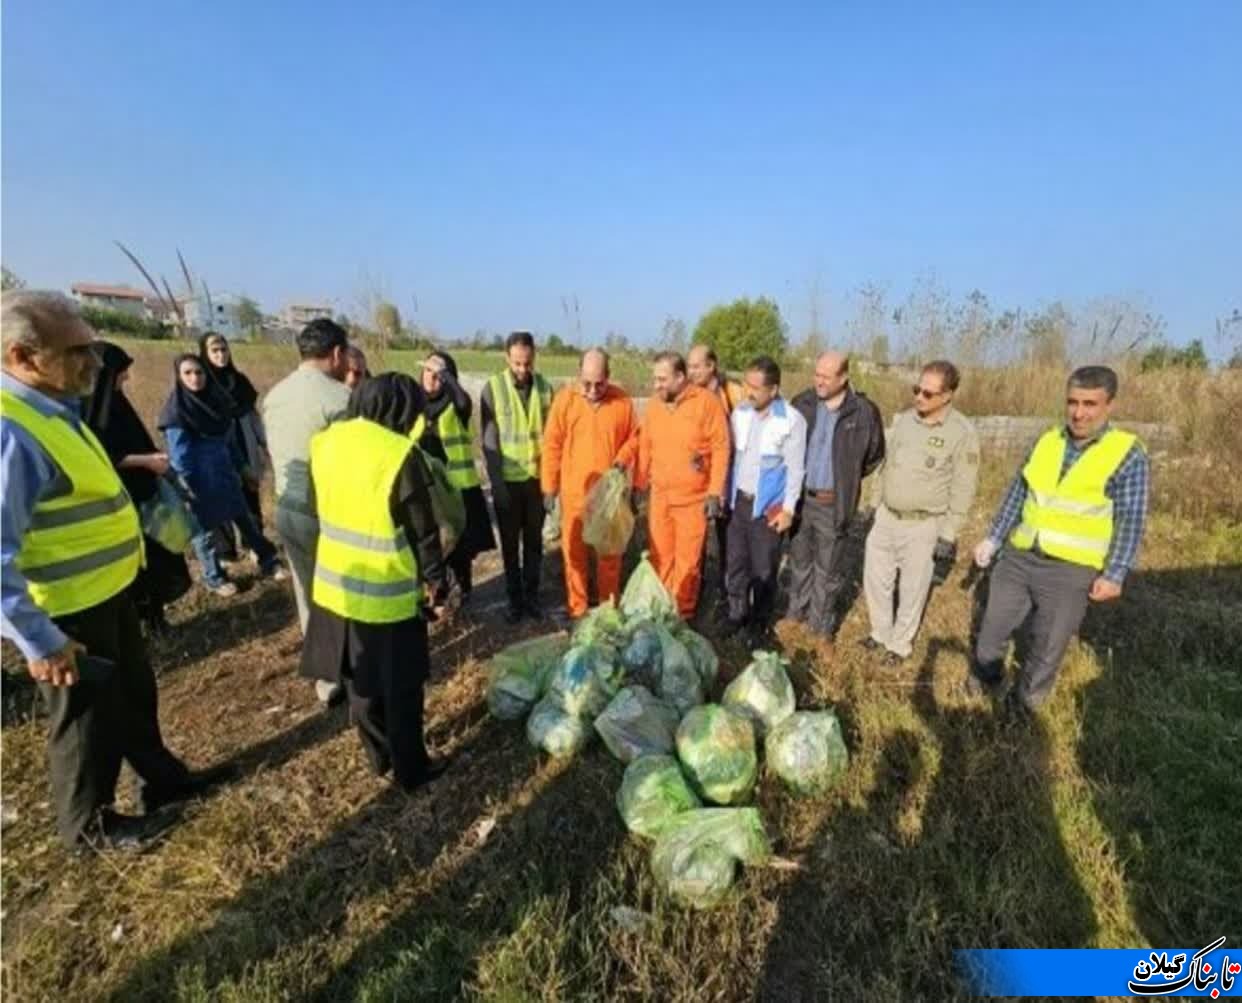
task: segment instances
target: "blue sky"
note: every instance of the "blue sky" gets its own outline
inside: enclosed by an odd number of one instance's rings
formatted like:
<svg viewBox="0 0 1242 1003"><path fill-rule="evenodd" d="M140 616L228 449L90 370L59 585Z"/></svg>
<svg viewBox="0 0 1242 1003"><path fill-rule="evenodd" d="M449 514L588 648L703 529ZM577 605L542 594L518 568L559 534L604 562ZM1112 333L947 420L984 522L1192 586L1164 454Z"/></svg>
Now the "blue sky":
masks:
<svg viewBox="0 0 1242 1003"><path fill-rule="evenodd" d="M851 291L866 280L886 284L897 299L928 273L957 297L979 287L1000 307L1123 296L1167 316L1174 341L1211 334L1213 320L1242 301L1242 3L846 4L590 4L100 3L9 0L3 6L3 261L33 284L66 286L74 280L139 282L111 241L119 237L174 281L176 246L215 291L248 292L274 311L288 298L332 298L348 312L365 286L385 286L404 313L449 335L524 327L564 330L561 296L578 295L586 338L614 330L651 342L668 314L693 322L710 304L740 295L774 295L797 336L807 326L811 284L819 281L829 331L840 329Z"/></svg>

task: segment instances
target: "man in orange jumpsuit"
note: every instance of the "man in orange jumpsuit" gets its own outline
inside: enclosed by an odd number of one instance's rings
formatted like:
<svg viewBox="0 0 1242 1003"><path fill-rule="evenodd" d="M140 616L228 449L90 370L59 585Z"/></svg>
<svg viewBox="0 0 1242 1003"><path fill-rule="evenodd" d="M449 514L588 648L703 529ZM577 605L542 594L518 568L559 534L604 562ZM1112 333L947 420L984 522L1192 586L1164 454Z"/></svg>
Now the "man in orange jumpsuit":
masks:
<svg viewBox="0 0 1242 1003"><path fill-rule="evenodd" d="M677 603L682 618L691 619L696 612L708 519L717 519L721 515L730 454L729 432L723 408L713 394L689 382L685 360L676 353L666 352L656 356L653 367L653 395L646 408L639 432L635 487L640 490L649 488L649 543L655 569Z"/></svg>
<svg viewBox="0 0 1242 1003"><path fill-rule="evenodd" d="M609 383L609 355L601 349L592 349L582 355L577 383L566 386L555 397L544 429L540 473L546 508L558 493L561 501L561 539L569 615L576 620L588 610L588 549L582 538L586 496L599 477L612 465L628 463L623 453L637 432L637 420L633 402L623 390ZM600 602L619 595L622 555L597 555L597 592Z"/></svg>

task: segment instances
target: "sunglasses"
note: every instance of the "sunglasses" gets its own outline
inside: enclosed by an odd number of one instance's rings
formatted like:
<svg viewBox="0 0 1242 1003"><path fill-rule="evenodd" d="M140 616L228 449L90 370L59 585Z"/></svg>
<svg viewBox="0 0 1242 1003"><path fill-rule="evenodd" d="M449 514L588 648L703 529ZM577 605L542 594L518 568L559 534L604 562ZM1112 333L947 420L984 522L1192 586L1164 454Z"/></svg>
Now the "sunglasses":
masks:
<svg viewBox="0 0 1242 1003"><path fill-rule="evenodd" d="M944 391L929 391L918 385L913 385L911 388L913 394L924 399L929 400L941 395Z"/></svg>

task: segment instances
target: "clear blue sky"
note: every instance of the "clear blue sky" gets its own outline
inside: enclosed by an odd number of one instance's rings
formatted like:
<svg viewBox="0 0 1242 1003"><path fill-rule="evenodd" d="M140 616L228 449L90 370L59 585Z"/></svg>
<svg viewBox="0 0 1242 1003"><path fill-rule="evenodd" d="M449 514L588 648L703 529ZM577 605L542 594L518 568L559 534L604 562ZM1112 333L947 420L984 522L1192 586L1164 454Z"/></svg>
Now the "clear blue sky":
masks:
<svg viewBox="0 0 1242 1003"><path fill-rule="evenodd" d="M1213 319L1242 304L1242 2L844 4L576 4L420 5L401 3L84 2L9 0L3 6L3 261L33 284L65 286L75 280L140 282L111 242L119 237L175 281L177 245L214 290L251 293L272 311L288 298L333 298L348 311L367 274L386 283L402 312L453 336L479 329L564 329L560 297L577 293L588 338L611 329L650 342L669 313L692 323L707 305L742 294L776 296L797 335L807 324L810 283L820 277L830 330L839 326L847 293L866 280L888 283L896 299L929 270L956 296L978 286L1002 307L1123 295L1167 316L1174 341L1211 334Z"/></svg>

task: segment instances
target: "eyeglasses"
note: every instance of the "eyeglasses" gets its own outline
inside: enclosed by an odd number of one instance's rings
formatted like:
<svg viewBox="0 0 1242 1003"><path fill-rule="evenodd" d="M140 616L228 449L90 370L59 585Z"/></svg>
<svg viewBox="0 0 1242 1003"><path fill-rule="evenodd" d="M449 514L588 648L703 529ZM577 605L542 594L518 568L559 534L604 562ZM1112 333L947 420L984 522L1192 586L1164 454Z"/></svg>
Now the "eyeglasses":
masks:
<svg viewBox="0 0 1242 1003"><path fill-rule="evenodd" d="M911 387L913 395L929 400L941 395L945 391L929 391L918 385L914 385Z"/></svg>

